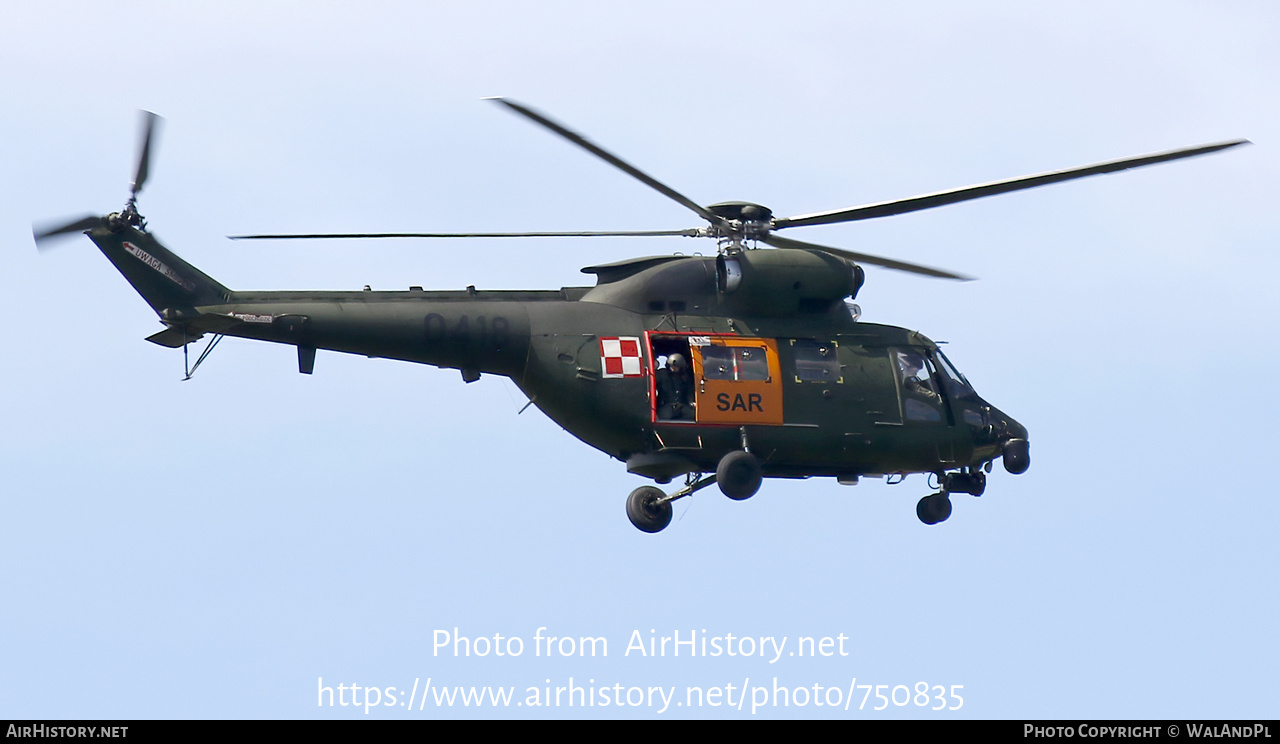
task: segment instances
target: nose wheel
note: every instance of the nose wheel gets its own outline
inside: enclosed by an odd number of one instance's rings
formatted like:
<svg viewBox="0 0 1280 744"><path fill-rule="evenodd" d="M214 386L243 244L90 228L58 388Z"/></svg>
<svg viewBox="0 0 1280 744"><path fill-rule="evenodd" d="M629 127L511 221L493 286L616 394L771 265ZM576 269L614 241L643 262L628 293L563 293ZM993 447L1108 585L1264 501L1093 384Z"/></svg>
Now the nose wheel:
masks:
<svg viewBox="0 0 1280 744"><path fill-rule="evenodd" d="M952 507L948 493L940 492L924 497L918 502L916 510L918 518L926 525L933 525L946 520L951 515Z"/></svg>
<svg viewBox="0 0 1280 744"><path fill-rule="evenodd" d="M918 502L916 510L918 518L926 525L933 525L946 520L950 517L952 510L950 499L951 493L965 493L975 496L980 496L984 493L986 485L986 475L977 468L968 468L962 471L944 474L939 474L940 492L924 497Z"/></svg>

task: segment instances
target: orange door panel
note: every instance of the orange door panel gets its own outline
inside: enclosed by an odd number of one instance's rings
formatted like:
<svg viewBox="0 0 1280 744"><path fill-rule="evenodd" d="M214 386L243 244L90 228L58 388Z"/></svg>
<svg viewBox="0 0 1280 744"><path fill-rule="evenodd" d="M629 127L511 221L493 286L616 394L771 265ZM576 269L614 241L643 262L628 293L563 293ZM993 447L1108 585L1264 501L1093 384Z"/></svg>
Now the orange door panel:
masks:
<svg viewBox="0 0 1280 744"><path fill-rule="evenodd" d="M705 336L706 344L691 346L696 394L696 416L699 423L724 424L762 424L781 425L783 421L781 378L776 342L771 339Z"/></svg>

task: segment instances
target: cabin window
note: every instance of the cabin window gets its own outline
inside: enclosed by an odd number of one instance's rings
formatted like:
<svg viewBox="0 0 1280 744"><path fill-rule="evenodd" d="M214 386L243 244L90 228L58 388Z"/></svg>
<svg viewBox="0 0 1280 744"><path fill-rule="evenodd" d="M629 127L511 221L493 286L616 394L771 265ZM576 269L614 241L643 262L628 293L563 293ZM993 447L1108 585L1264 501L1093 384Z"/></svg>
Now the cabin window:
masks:
<svg viewBox="0 0 1280 744"><path fill-rule="evenodd" d="M708 380L721 380L744 381L753 380L764 381L769 379L769 371L765 347L741 346L707 346L701 348L703 377Z"/></svg>
<svg viewBox="0 0 1280 744"><path fill-rule="evenodd" d="M820 342L809 340L793 340L791 344L793 349L795 378L797 382L815 381L820 382L843 382L842 370L838 356L838 345L833 342Z"/></svg>

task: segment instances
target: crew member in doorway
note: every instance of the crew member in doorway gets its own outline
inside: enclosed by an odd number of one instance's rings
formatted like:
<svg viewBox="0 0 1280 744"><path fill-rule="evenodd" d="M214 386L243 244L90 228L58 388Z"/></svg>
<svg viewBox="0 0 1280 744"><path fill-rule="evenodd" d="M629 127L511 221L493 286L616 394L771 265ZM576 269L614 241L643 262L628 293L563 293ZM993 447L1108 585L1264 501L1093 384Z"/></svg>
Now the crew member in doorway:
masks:
<svg viewBox="0 0 1280 744"><path fill-rule="evenodd" d="M683 354L673 353L667 359L665 366L656 373L657 417L661 420L680 420L693 421L695 417L692 404L693 390L693 379Z"/></svg>

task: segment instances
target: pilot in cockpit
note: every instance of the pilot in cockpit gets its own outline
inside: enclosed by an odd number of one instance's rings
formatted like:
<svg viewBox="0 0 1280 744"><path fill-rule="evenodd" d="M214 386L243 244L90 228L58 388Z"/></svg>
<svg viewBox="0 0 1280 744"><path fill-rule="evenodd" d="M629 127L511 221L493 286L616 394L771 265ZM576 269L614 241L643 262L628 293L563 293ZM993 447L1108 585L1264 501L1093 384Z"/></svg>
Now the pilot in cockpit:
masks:
<svg viewBox="0 0 1280 744"><path fill-rule="evenodd" d="M897 357L903 385L907 391L931 400L938 400L938 394L931 379L926 372L923 379L920 374L925 368L924 358L916 351L899 351Z"/></svg>

